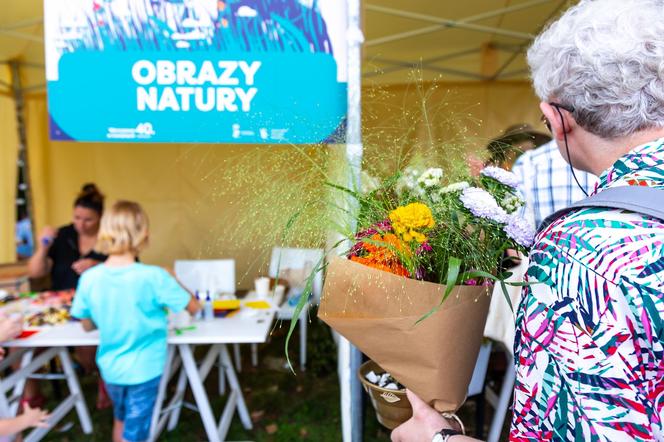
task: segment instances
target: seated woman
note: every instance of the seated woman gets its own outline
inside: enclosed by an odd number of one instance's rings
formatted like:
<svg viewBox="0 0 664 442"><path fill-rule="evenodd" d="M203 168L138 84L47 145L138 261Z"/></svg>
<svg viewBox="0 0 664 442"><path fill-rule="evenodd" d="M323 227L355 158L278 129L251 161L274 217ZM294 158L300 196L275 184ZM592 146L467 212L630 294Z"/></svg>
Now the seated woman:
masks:
<svg viewBox="0 0 664 442"><path fill-rule="evenodd" d="M106 260L106 256L94 251L104 204L104 196L95 185L90 183L83 186L73 205L73 222L56 230L49 226L43 228L34 254L28 262L28 270L30 278L38 278L50 275L51 285L51 290L72 290L76 289L80 275L90 268ZM76 347L77 358L87 374L95 371L95 357L96 347ZM37 382L29 381L26 385L24 397L35 405L40 405L43 399L39 393ZM97 407L103 408L111 405L100 380Z"/></svg>
<svg viewBox="0 0 664 442"><path fill-rule="evenodd" d="M94 184L85 184L74 202L73 217L73 222L56 230L49 226L43 227L36 251L29 261L28 266L30 278L38 278L51 274L51 290L64 290L75 289L81 273L105 260L106 256L94 251L100 219L103 212L104 197Z"/></svg>

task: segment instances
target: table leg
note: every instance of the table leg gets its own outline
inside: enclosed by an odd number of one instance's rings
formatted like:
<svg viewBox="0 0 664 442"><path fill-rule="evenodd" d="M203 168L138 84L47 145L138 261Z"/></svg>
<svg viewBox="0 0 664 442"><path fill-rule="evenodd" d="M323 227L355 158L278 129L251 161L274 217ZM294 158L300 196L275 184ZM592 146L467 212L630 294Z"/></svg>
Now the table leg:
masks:
<svg viewBox="0 0 664 442"><path fill-rule="evenodd" d="M79 382L69 354L67 348L59 348L59 355L66 377L70 393L70 394L76 398L75 405L84 434L91 434L93 430L91 419L86 405L84 396L81 390Z"/></svg>
<svg viewBox="0 0 664 442"><path fill-rule="evenodd" d="M178 347L186 374L198 407L201 418L210 442L221 442L221 437L217 430L214 417L207 394L204 387L190 347L186 344L179 344ZM229 375L229 383L233 389L233 382Z"/></svg>
<svg viewBox="0 0 664 442"><path fill-rule="evenodd" d="M182 368L179 375L175 393L172 403L174 407L170 414L168 425L168 431L173 431L177 425L182 407L186 390L187 380L187 376L184 368Z"/></svg>
<svg viewBox="0 0 664 442"><path fill-rule="evenodd" d="M237 372L241 372L242 368L241 354L240 349L240 345L238 344L233 344L235 361L235 368Z"/></svg>
<svg viewBox="0 0 664 442"><path fill-rule="evenodd" d="M307 340L308 314L308 310L309 309L305 308L299 319L300 333L300 363L302 371L306 371L306 362L307 344Z"/></svg>
<svg viewBox="0 0 664 442"><path fill-rule="evenodd" d="M243 393L235 372L233 369L233 365L226 345L221 345L220 352L229 384L231 392L236 392L237 396L237 408L242 422L245 429L250 430L253 428L252 423L244 398Z"/></svg>
<svg viewBox="0 0 664 442"><path fill-rule="evenodd" d="M25 385L27 378L23 378L16 383L11 396L19 399L10 405L10 410L11 416L16 416L19 408ZM34 348L30 348L29 350L24 353L21 359L21 363L19 371L24 369L25 367L29 365L33 358L35 350Z"/></svg>
<svg viewBox="0 0 664 442"><path fill-rule="evenodd" d="M14 416L11 412L10 401L7 397L5 392L4 390L0 396L0 418L10 418Z"/></svg>
<svg viewBox="0 0 664 442"><path fill-rule="evenodd" d="M214 366L215 361L220 353L220 349L218 345L211 345L211 346L202 362L199 367L199 375L204 383L209 373Z"/></svg>
<svg viewBox="0 0 664 442"><path fill-rule="evenodd" d="M251 344L251 362L253 367L257 367L258 365L258 345L256 344Z"/></svg>
<svg viewBox="0 0 664 442"><path fill-rule="evenodd" d="M156 434L160 416L161 416L161 412L166 393L166 389L170 378L171 367L174 356L175 350L174 346L168 346L168 350L167 357L162 377L160 383L157 397L153 411L150 428L150 435L149 440L152 441L156 440L157 434Z"/></svg>
<svg viewBox="0 0 664 442"><path fill-rule="evenodd" d="M221 352L218 357L218 379L219 391L219 395L222 396L225 394L226 390L225 372L224 371L223 358L221 354Z"/></svg>

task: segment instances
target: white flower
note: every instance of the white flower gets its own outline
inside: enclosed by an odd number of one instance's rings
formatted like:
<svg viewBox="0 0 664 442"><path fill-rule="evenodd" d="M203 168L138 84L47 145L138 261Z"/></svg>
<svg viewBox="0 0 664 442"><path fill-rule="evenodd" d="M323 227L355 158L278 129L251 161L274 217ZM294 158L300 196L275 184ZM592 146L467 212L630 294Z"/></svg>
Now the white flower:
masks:
<svg viewBox="0 0 664 442"><path fill-rule="evenodd" d="M508 194L500 203L500 204L508 213L512 213L524 205L525 203L519 196L515 195Z"/></svg>
<svg viewBox="0 0 664 442"><path fill-rule="evenodd" d="M461 181L459 182L453 183L446 186L440 189L440 194L444 194L462 191L470 187L469 183L465 181Z"/></svg>
<svg viewBox="0 0 664 442"><path fill-rule="evenodd" d="M418 180L418 184L426 188L430 188L439 185L441 180L443 176L443 170L440 168L429 168L421 174Z"/></svg>
<svg viewBox="0 0 664 442"><path fill-rule="evenodd" d="M379 179L369 174L363 170L361 173L361 193L366 194L371 192L377 189L381 184Z"/></svg>
<svg viewBox="0 0 664 442"><path fill-rule="evenodd" d="M422 173L420 169L410 166L403 171L403 173L396 184L396 190L399 195L403 194L405 192L409 192L413 193L418 196L425 194L423 190L418 184L418 179Z"/></svg>
<svg viewBox="0 0 664 442"><path fill-rule="evenodd" d="M500 223L507 223L508 216L504 209L500 207L493 196L488 192L483 189L475 187L471 187L466 189L465 189L460 197L460 199L463 204L474 216L491 220Z"/></svg>
<svg viewBox="0 0 664 442"><path fill-rule="evenodd" d="M504 169L498 167L492 166L486 166L480 173L484 176L495 179L497 181L509 187L516 188L518 187L520 183L518 177L513 173Z"/></svg>
<svg viewBox="0 0 664 442"><path fill-rule="evenodd" d="M532 246L536 232L532 227L528 221L521 217L514 215L509 217L507 225L504 228L505 233L518 244L526 248L528 248Z"/></svg>

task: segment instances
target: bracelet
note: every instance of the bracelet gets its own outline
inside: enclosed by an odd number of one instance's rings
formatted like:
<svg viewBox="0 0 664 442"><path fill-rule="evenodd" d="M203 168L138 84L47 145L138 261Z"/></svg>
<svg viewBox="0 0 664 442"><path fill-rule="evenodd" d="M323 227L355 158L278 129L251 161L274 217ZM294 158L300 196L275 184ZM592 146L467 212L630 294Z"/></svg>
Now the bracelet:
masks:
<svg viewBox="0 0 664 442"><path fill-rule="evenodd" d="M448 442L451 437L454 436L459 435L463 435L463 433L459 431L450 429L442 429L433 436L432 442Z"/></svg>
<svg viewBox="0 0 664 442"><path fill-rule="evenodd" d="M443 418L447 420L451 420L457 423L461 431L449 428L445 428L435 433L433 437L432 442L448 442L452 436L461 435L465 435L465 428L462 421L455 413L444 412L440 413Z"/></svg>
<svg viewBox="0 0 664 442"><path fill-rule="evenodd" d="M466 434L465 430L465 426L461 420L455 413L454 413L445 412L441 413L441 416L446 419L455 421L459 426L461 430L460 435L465 435Z"/></svg>

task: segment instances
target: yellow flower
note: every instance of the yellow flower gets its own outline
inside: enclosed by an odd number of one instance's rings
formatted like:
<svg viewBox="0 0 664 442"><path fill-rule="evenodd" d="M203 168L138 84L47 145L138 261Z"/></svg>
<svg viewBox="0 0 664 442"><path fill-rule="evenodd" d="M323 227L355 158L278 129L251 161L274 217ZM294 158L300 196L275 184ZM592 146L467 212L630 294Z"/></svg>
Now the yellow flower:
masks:
<svg viewBox="0 0 664 442"><path fill-rule="evenodd" d="M421 231L427 229L434 227L435 223L432 213L428 206L422 203L412 203L405 206L401 206L389 213L389 217L395 232L401 236L404 241L409 242L414 240L420 243L425 242L426 236Z"/></svg>

